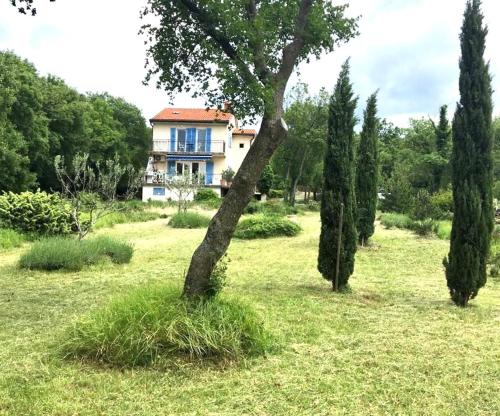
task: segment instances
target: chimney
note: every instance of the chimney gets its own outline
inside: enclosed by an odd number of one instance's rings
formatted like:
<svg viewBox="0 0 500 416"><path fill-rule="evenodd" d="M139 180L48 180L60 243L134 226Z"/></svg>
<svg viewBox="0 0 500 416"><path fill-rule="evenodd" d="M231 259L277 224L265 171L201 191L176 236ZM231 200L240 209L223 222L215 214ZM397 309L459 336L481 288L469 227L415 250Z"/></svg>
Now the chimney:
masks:
<svg viewBox="0 0 500 416"><path fill-rule="evenodd" d="M231 113L232 113L232 105L231 101L226 101L224 102L224 106L223 108L224 112Z"/></svg>

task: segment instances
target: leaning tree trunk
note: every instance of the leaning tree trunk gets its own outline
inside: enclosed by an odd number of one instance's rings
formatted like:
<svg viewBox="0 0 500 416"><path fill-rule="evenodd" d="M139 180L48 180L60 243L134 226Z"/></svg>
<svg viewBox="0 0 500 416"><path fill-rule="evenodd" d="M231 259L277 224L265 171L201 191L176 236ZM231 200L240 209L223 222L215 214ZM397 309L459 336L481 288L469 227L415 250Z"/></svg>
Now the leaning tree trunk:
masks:
<svg viewBox="0 0 500 416"><path fill-rule="evenodd" d="M286 129L281 118L282 111L278 111L274 117L263 117L261 128L255 140L237 173L231 187L218 211L210 223L206 234L202 242L193 254L184 285L184 296L191 297L201 297L206 296L210 289L210 279L213 269L218 261L226 252L238 222L246 206L254 194L256 184L264 168L268 163L272 155L286 134Z"/></svg>

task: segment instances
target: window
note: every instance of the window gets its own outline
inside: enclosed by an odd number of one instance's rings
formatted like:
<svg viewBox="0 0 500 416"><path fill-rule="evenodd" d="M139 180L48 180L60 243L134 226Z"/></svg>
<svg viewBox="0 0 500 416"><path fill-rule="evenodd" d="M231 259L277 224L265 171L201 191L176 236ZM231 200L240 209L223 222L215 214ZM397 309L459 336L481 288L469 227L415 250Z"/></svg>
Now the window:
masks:
<svg viewBox="0 0 500 416"><path fill-rule="evenodd" d="M182 175L183 173L183 164L181 163L177 163L176 166L176 171L177 175Z"/></svg>
<svg viewBox="0 0 500 416"><path fill-rule="evenodd" d="M239 148L244 148L244 143L240 143L239 146Z"/></svg>
<svg viewBox="0 0 500 416"><path fill-rule="evenodd" d="M177 132L177 151L182 152L184 152L186 149L186 130L184 129L178 129Z"/></svg>
<svg viewBox="0 0 500 416"><path fill-rule="evenodd" d="M165 188L153 188L153 195L156 196L165 196Z"/></svg>
<svg viewBox="0 0 500 416"><path fill-rule="evenodd" d="M196 148L198 152L205 152L206 150L206 129L198 129L197 132L197 148Z"/></svg>
<svg viewBox="0 0 500 416"><path fill-rule="evenodd" d="M199 163L195 162L193 162L192 165L192 173L193 175L197 175L199 172Z"/></svg>

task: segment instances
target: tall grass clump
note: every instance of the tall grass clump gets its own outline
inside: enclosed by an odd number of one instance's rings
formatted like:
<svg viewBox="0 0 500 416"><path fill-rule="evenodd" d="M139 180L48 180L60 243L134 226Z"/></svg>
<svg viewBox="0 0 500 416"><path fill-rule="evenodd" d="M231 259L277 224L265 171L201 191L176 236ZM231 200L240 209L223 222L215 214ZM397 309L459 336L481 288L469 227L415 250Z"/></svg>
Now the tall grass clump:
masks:
<svg viewBox="0 0 500 416"><path fill-rule="evenodd" d="M59 347L59 353L66 358L99 362L123 367L144 366L156 363L168 358L211 358L215 360L235 359L263 354L271 350L274 345L274 339L267 331L261 319L251 308L234 300L225 299L218 297L203 301L192 301L182 298L179 289L164 285L139 288L124 296L115 299L103 309L95 311L72 325L68 330Z"/></svg>
<svg viewBox="0 0 500 416"><path fill-rule="evenodd" d="M278 216L260 215L255 215L242 220L238 225L234 234L234 237L242 239L253 239L286 236L290 237L298 235L302 228L297 224L287 219Z"/></svg>
<svg viewBox="0 0 500 416"><path fill-rule="evenodd" d="M0 249L8 249L20 247L24 243L25 239L24 235L14 230L8 229L0 229Z"/></svg>
<svg viewBox="0 0 500 416"><path fill-rule="evenodd" d="M40 240L34 243L29 251L22 255L19 261L19 267L26 269L52 271L57 270L80 271L83 267L96 264L102 261L107 257L115 264L121 264L130 262L133 252L133 248L130 244L123 242L105 236L102 236L87 240L79 240L61 237L48 238Z"/></svg>
<svg viewBox="0 0 500 416"><path fill-rule="evenodd" d="M179 212L173 215L169 222L169 226L176 228L184 228L188 229L201 228L207 227L209 224L211 219L207 216L194 212L188 212Z"/></svg>
<svg viewBox="0 0 500 416"><path fill-rule="evenodd" d="M413 221L410 217L404 214L394 213L385 213L380 216L380 221L383 226L388 229L396 228L405 229L411 229Z"/></svg>
<svg viewBox="0 0 500 416"><path fill-rule="evenodd" d="M98 219L96 223L94 228L98 229L101 228L113 227L114 225L121 224L131 223L144 222L155 220L161 217L161 214L156 212L140 211L142 210L136 209L138 210L122 211L113 212Z"/></svg>

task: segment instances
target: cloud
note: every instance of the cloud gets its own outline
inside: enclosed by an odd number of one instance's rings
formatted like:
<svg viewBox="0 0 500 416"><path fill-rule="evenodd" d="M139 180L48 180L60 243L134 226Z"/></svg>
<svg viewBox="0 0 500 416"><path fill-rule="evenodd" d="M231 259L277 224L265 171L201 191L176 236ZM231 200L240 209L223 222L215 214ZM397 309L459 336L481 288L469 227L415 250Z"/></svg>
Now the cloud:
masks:
<svg viewBox="0 0 500 416"><path fill-rule="evenodd" d="M310 91L317 92L322 86L332 91L342 62L351 56L352 79L360 101L359 116L369 94L380 88L380 114L403 125L410 116L430 115L437 114L440 105L447 104L453 108L458 96L458 79L459 35L465 1L451 0L350 0L349 15L360 16L360 36L319 61L300 66L300 79L310 85ZM141 25L139 14L143 2L112 0L73 0L71 1L41 2L36 17L22 16L6 1L0 2L0 49L9 49L34 63L42 74L53 73L80 91L107 91L114 95L121 96L140 107L147 119L169 104L167 94L151 86L143 86L145 51L143 40L137 33ZM496 114L500 113L500 50L497 46L500 30L494 19L500 15L500 2L496 0L483 0L483 8L490 31L488 38L487 58L491 60L491 72L494 76ZM203 99L194 100L185 93L176 97L175 106L203 106ZM299 79L294 77L291 84Z"/></svg>

